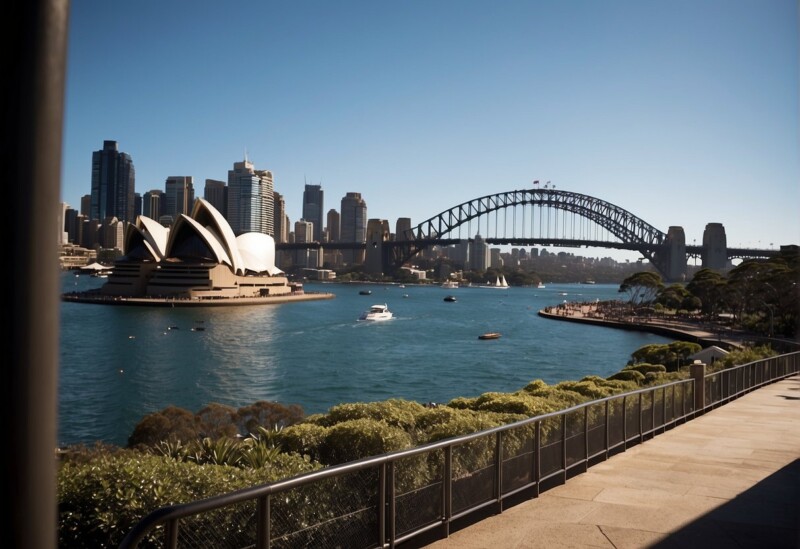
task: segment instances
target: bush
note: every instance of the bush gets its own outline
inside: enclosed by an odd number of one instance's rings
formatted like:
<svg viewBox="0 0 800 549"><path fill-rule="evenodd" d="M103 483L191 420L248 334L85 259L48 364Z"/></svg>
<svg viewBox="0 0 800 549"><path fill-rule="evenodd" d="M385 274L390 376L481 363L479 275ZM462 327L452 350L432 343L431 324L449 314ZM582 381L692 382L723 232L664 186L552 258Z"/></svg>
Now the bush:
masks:
<svg viewBox="0 0 800 549"><path fill-rule="evenodd" d="M499 426L504 424L500 415L494 414L482 413L470 410L458 410L457 412L449 416L446 421L438 424L433 424L426 431L426 442L434 442L462 435L471 434L483 430Z"/></svg>
<svg viewBox="0 0 800 549"><path fill-rule="evenodd" d="M518 414L528 417L532 417L553 411L553 405L545 398L537 397L523 391L516 393L486 393L477 398L474 404L474 409L480 411L513 414Z"/></svg>
<svg viewBox="0 0 800 549"><path fill-rule="evenodd" d="M622 371L634 370L639 372L645 375L652 373L663 373L667 371L666 366L659 364L640 363L638 364L632 364L625 367Z"/></svg>
<svg viewBox="0 0 800 549"><path fill-rule="evenodd" d="M732 351L727 355L718 360L719 363L721 361L723 368L728 368L733 366L745 364L778 355L768 344L763 346L751 347Z"/></svg>
<svg viewBox="0 0 800 549"><path fill-rule="evenodd" d="M411 438L409 434L398 427L393 427L381 421L365 418L341 422L328 428L324 440L320 449L321 461L327 465L334 465L411 447Z"/></svg>
<svg viewBox="0 0 800 549"><path fill-rule="evenodd" d="M60 465L57 476L58 514L58 547L82 548L116 547L133 527L149 513L164 506L194 501L248 487L275 481L318 469L319 465L298 456L285 455L263 469L243 469L232 467L194 464L132 450L103 450L76 450L66 456ZM144 543L155 543L152 538Z"/></svg>
<svg viewBox="0 0 800 549"><path fill-rule="evenodd" d="M153 447L162 442L177 442L188 443L199 438L199 423L193 413L174 406L170 406L161 411L147 415L136 425L128 440L128 447L132 448L141 447Z"/></svg>
<svg viewBox="0 0 800 549"><path fill-rule="evenodd" d="M283 428L301 422L304 417L303 409L299 405L293 404L287 406L276 402L259 401L247 406L237 409L236 419L240 434L254 433L260 427L270 430Z"/></svg>
<svg viewBox="0 0 800 549"><path fill-rule="evenodd" d="M668 371L674 371L678 370L680 366L688 362L688 357L693 354L699 352L702 348L700 344L681 341L677 341L667 344L651 344L643 346L631 355L632 359L629 364L647 363L650 364L663 364Z"/></svg>
<svg viewBox="0 0 800 549"><path fill-rule="evenodd" d="M643 384L645 379L645 375L635 370L623 370L619 372L608 377L607 379L612 380L618 380L622 381L635 382L639 387Z"/></svg>
<svg viewBox="0 0 800 549"><path fill-rule="evenodd" d="M416 417L426 410L424 406L416 402L399 399L390 399L382 402L340 404L329 409L328 413L320 417L316 422L321 425L330 426L343 422L358 419L371 419L384 422L388 425L409 431L414 429L416 422Z"/></svg>
<svg viewBox="0 0 800 549"><path fill-rule="evenodd" d="M282 430L276 437L276 441L285 452L294 452L298 454L308 456L312 459L317 461L321 460L320 449L328 433L328 428L318 425L310 423L302 423L290 426Z"/></svg>

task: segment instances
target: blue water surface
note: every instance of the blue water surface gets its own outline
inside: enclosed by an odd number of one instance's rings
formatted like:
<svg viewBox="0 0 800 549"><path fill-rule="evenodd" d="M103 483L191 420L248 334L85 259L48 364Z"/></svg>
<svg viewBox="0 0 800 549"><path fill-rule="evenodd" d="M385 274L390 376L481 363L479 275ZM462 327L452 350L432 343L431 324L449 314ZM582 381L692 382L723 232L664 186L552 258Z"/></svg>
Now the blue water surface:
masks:
<svg viewBox="0 0 800 549"><path fill-rule="evenodd" d="M607 377L624 367L632 352L643 345L671 341L655 335L545 319L536 315L540 309L566 301L590 301L619 298L618 285L549 284L543 289L514 287L506 289L471 288L443 289L438 286L306 283L306 290L334 293L335 299L275 305L193 308L131 307L73 303L61 303L59 415L59 444L104 442L124 446L137 423L148 414L172 405L194 412L213 402L239 407L263 400L300 405L307 414L322 412L339 403L380 401L391 398L444 403L456 397L515 391L538 378L550 384L594 374ZM396 318L383 322L358 322L360 313L374 303L387 303ZM62 282L65 292L101 285L104 279L64 272ZM500 340L478 340L479 334L500 331ZM456 295L456 302L444 302L446 295ZM369 288L371 295L359 294Z"/></svg>

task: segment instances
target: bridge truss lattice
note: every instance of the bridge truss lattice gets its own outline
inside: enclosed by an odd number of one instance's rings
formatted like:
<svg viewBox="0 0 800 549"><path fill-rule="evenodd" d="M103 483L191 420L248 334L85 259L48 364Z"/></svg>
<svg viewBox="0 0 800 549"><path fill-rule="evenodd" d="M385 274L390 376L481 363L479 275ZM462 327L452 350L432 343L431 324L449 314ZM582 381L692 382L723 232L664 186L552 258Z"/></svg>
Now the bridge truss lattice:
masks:
<svg viewBox="0 0 800 549"><path fill-rule="evenodd" d="M580 193L546 188L531 188L504 192L476 198L453 207L430 218L399 235L390 260L394 267L398 267L423 249L432 245L460 241L465 230L467 239L473 238L473 223L479 232L485 228L484 237L488 242L524 244L569 242L573 245L599 245L637 250L652 261L665 244L668 235L626 210L603 200Z"/></svg>

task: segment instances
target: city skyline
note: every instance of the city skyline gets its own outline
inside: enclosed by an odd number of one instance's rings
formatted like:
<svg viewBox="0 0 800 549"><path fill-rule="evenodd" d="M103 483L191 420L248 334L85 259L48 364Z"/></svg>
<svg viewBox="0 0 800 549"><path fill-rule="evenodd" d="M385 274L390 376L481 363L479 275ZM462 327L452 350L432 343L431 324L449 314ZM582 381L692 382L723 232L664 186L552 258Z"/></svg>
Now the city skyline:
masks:
<svg viewBox="0 0 800 549"><path fill-rule="evenodd" d="M495 10L477 2L407 3L401 7L366 3L288 5L247 3L234 10L201 1L185 11L178 6L120 5L89 1L71 4L62 189L62 200L75 209L89 191L91 154L105 140L113 140L134 159L137 193L160 187L169 176L192 176L199 190L206 179L225 180L229 166L247 156L257 169L271 171L291 222L301 219L305 184L319 184L326 193L325 213L349 192L360 192L369 206L368 217L394 221L409 216L413 226L447 209L480 196L530 187L533 180L550 181L559 189L590 195L620 206L665 232L673 225L684 227L687 243L701 242L706 223L722 223L731 247L776 247L800 242L798 132L797 3L787 2L702 1L651 5L629 2L510 2ZM570 251L584 256L637 258L637 254L590 248ZM264 33L242 31L242 16L266 23Z"/></svg>

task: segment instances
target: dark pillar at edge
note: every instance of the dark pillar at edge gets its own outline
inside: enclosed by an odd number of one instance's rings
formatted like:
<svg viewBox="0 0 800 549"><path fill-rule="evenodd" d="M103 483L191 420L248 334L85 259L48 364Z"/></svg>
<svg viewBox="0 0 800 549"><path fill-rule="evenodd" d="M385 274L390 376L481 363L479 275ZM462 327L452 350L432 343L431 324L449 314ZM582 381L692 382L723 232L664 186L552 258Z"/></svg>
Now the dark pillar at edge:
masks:
<svg viewBox="0 0 800 549"><path fill-rule="evenodd" d="M1 154L8 200L6 204L6 236L12 250L5 267L10 275L5 287L8 314L5 335L6 357L3 368L3 398L7 465L4 474L4 487L8 513L3 538L7 545L16 548L46 549L57 547L56 462L58 361L60 304L57 236L59 215L62 142L69 0L13 0L5 7L2 28L8 43L1 55L5 92Z"/></svg>

